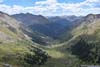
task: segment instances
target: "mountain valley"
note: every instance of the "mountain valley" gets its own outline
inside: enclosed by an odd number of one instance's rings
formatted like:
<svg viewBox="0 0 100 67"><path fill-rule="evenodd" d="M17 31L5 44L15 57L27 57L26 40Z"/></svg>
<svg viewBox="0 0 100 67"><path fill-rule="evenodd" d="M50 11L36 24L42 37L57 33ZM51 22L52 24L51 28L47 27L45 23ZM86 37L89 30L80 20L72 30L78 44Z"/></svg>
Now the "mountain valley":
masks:
<svg viewBox="0 0 100 67"><path fill-rule="evenodd" d="M3 12L0 12L0 67L80 67L80 65L85 65L83 64L92 65L100 65L100 42L100 14L89 14L86 16L73 16L75 15L69 16L50 16L48 17L40 15L35 15L28 13L23 13L11 15L9 15Z"/></svg>

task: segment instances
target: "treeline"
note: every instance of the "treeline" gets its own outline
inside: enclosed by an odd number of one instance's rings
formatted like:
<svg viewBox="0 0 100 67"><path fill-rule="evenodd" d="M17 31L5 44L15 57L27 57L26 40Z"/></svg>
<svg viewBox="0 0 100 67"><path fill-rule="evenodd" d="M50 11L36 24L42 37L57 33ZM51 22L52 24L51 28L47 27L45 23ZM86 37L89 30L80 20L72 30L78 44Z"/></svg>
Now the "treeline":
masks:
<svg viewBox="0 0 100 67"><path fill-rule="evenodd" d="M91 65L95 64L93 65L100 64L100 43L98 42L92 42L90 43L86 41L86 40L81 38L76 44L71 46L71 51L74 56L75 54L77 58L78 57L80 59L80 63L83 64L93 64Z"/></svg>
<svg viewBox="0 0 100 67"><path fill-rule="evenodd" d="M50 56L44 51L38 48L35 47L31 49L30 50L31 53L27 53L24 58L24 60L27 64L31 66L38 65L44 65L47 61L49 57L50 59Z"/></svg>

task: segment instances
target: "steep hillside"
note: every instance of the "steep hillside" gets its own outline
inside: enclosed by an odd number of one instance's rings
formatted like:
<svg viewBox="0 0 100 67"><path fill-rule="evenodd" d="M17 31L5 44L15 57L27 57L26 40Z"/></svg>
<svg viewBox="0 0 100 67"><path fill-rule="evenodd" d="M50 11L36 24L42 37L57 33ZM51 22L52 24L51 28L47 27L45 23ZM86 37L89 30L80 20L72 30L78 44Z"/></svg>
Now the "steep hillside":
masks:
<svg viewBox="0 0 100 67"><path fill-rule="evenodd" d="M21 28L17 20L16 20L9 15L2 12L0 12L0 67L22 67L34 65L40 65L45 63L48 57L46 53L39 48L35 46L37 44L33 42L29 39L28 35L25 34L20 28ZM40 59L41 56L43 59ZM41 60L41 62L39 61L37 60ZM31 58L32 60L32 61L30 60ZM45 62L44 60L45 57ZM36 58L37 57L39 58Z"/></svg>
<svg viewBox="0 0 100 67"><path fill-rule="evenodd" d="M12 18L8 15L4 13L0 12L0 40L3 42L12 41L13 43L14 40L18 40L24 38L24 36L20 29L19 30L19 25L16 20Z"/></svg>
<svg viewBox="0 0 100 67"><path fill-rule="evenodd" d="M100 58L100 45L99 47L100 39L100 15L98 14L90 14L86 16L82 17L71 16L57 17L50 17L46 18L40 15L33 15L28 13L26 14L19 14L11 16L10 16L7 14L0 12L0 67L10 66L15 67L56 67L80 67L80 65L85 64L89 65L90 64L98 64L99 66L100 62L99 60ZM17 20L13 19L16 18Z"/></svg>
<svg viewBox="0 0 100 67"><path fill-rule="evenodd" d="M52 32L53 31L51 31L49 26L46 25L49 23L50 23L49 20L44 17L40 15L33 15L28 13L26 14L18 14L11 16L13 17L19 21L22 23L20 23L22 28L25 34L26 33L29 37L30 35L30 37L34 42L44 45L49 44L55 40L51 37L50 36Z"/></svg>
<svg viewBox="0 0 100 67"><path fill-rule="evenodd" d="M95 15L97 14L91 14L87 15L85 18L84 16L84 21L82 21L82 24L72 31L73 34L79 36L77 35L81 35L85 34L89 35L98 34L95 32L99 32L100 26L100 15L99 14Z"/></svg>
<svg viewBox="0 0 100 67"><path fill-rule="evenodd" d="M32 40L40 44L45 44L43 45L56 43L59 42L57 43L62 42L63 42L67 40L72 36L68 34L70 34L69 32L74 28L80 24L76 22L73 21L79 20L79 17L74 16L64 17L58 17L60 16L56 17L44 17L40 15L35 15L27 13L28 14L16 14L11 16L13 17L22 23L20 24L25 28L23 29L27 28L28 30L27 29L28 33L27 33L32 39ZM63 35L65 34L65 33L69 35L69 37ZM74 19L72 22L73 17ZM62 38L65 37L67 38Z"/></svg>
<svg viewBox="0 0 100 67"><path fill-rule="evenodd" d="M61 44L56 44L58 45L51 46L53 50L56 50L56 52L61 52L60 55L60 56L64 55L63 60L61 60L55 61L59 63L59 64L58 63L59 67L61 65L60 63L62 63L62 66L65 67L63 66L67 67L66 65L64 65L67 64L68 66L68 67L80 67L80 65L98 65L99 67L100 63L100 15L98 14L90 14L86 16L82 19L81 23L77 28L73 29L71 33L69 34L73 34L72 35L71 39L70 37L68 41ZM68 62L66 61L70 62L70 64L65 62ZM64 64L63 61L66 63ZM54 56L56 56L55 54ZM72 65L74 66L71 66Z"/></svg>
<svg viewBox="0 0 100 67"><path fill-rule="evenodd" d="M63 16L59 17L61 16L55 17L49 17L47 18L40 15L36 15L30 14L29 13L25 14L21 13L22 14L16 14L11 16L13 17L19 21L20 21L21 27L23 27L24 32L29 35L34 42L44 45L51 45L57 43L66 41L71 37L73 36L69 34L71 33L70 32L74 27L74 25L80 25L76 22L73 21L80 20L79 17L74 16L74 20L72 21L71 21L73 18L73 16L69 17L71 16L67 17L61 17ZM65 35L67 34L68 36Z"/></svg>
<svg viewBox="0 0 100 67"><path fill-rule="evenodd" d="M35 15L28 13L25 14L23 13L19 14L16 14L11 16L17 19L17 20L22 22L25 26L27 26L35 24L45 24L49 22L48 19L47 19L41 15Z"/></svg>

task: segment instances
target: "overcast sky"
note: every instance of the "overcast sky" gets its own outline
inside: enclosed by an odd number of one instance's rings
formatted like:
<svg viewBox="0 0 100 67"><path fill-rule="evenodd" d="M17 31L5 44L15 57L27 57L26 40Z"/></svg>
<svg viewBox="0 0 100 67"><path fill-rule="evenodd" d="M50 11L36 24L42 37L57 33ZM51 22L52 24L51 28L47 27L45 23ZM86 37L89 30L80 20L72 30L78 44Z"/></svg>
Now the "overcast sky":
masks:
<svg viewBox="0 0 100 67"><path fill-rule="evenodd" d="M77 16L82 15L86 15L91 13L96 14L100 13L100 0L0 0L0 11L2 11L9 14L13 14L24 13L29 13L27 12L38 15L39 14L46 16L54 16L69 15L79 15Z"/></svg>

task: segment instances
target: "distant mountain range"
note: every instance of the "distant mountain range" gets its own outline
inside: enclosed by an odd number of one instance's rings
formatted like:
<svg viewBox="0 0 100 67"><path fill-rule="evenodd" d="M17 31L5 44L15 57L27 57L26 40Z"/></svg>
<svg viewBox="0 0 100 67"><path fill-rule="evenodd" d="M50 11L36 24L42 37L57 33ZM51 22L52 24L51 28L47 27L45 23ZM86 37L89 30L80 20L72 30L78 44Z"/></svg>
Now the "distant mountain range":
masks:
<svg viewBox="0 0 100 67"><path fill-rule="evenodd" d="M21 22L21 24L25 27L23 28L28 28L28 29L32 31L30 32L37 32L37 34L45 35L44 36L45 40L46 38L48 39L44 41L48 41L49 38L49 41L57 40L61 39L60 40L62 39L62 35L64 35L64 33L69 31L70 30L71 30L74 25L75 24L78 22L74 23L74 21L79 20L79 17L73 16L66 17L68 16L64 17L58 17L60 16L56 17L58 16L54 17L46 17L39 15L33 15L28 13L26 14L21 13L23 14L16 14L11 16L13 17L17 20ZM38 36L40 40L42 38ZM73 22L71 19L72 18L73 19L74 18ZM36 38L36 35L35 36ZM42 39L43 41L43 38Z"/></svg>
<svg viewBox="0 0 100 67"><path fill-rule="evenodd" d="M33 40L35 41L40 40L42 44L46 44L51 42L55 40L62 42L64 41L62 40L66 41L73 36L71 35L73 34L70 34L71 31L82 24L86 23L84 24L86 24L93 21L94 20L100 18L100 15L98 14L90 14L86 16L79 16L79 17L72 15L74 16L61 16L49 17L45 17L40 15L36 15L30 14L29 13L25 14L21 13L22 14L16 14L11 16L22 23L19 23L25 28L26 28L31 31L31 34L35 33L34 32L38 34L34 35L33 34ZM42 39L44 41L41 41ZM39 34L38 36L36 35ZM36 37L35 39L34 38L35 37ZM38 40L34 40L36 39Z"/></svg>
<svg viewBox="0 0 100 67"><path fill-rule="evenodd" d="M80 60L78 56L71 53L71 49L74 44L75 49L81 49L74 53L78 54L77 53L81 51L80 50L84 52L83 48L91 45L88 45L88 43L92 43L93 46L94 43L100 43L100 14L90 14L86 16L79 16L79 17L72 15L74 16L59 16L49 17L45 17L41 15L35 15L28 13L24 14L24 13L12 15L5 14L7 13L0 12L0 60L0 67L5 67L6 65L10 66L11 65L15 67L22 67L26 66L28 67L32 66L36 67L40 66L41 67L62 67L60 66L64 67L67 66L67 67L71 66L72 67L76 65L81 62L78 60ZM95 47L91 47L93 48L90 53L95 52L97 49L94 48L100 48L96 46L100 44L96 44ZM93 53L93 57L97 56L98 52L97 54ZM86 53L89 49L86 48ZM83 53L82 55L86 55L87 54ZM49 58L48 63L47 61L48 57ZM88 63L84 61L85 63L89 64L89 61ZM1 65L5 65L3 66L1 66ZM82 48L81 46L82 43ZM81 47L82 49L79 48ZM45 64L46 61L47 63ZM72 51L74 51L73 49ZM100 56L99 54L98 56ZM99 63L98 61L97 63ZM84 46L85 45L87 46ZM87 56L86 57L87 59Z"/></svg>
<svg viewBox="0 0 100 67"><path fill-rule="evenodd" d="M73 16L61 16L49 17L45 17L41 15L35 15L27 13L26 14L20 13L22 14L16 14L11 16L2 12L0 12L0 31L1 29L0 34L2 35L0 40L4 40L8 39L9 40L17 37L17 38L19 37L24 38L26 36L31 39L35 42L41 44L51 44L55 42L61 42L66 41L72 38L73 36L81 34L80 35L84 34L81 32L85 32L82 30L86 30L85 29L89 31L88 33L90 33L91 30L91 33L96 31L99 25L100 14L90 14L86 16L79 16L81 17ZM8 33L11 33L9 36ZM12 35L13 37L10 36ZM1 38L4 37L3 39Z"/></svg>

